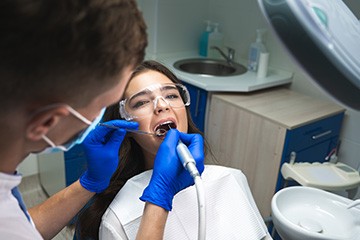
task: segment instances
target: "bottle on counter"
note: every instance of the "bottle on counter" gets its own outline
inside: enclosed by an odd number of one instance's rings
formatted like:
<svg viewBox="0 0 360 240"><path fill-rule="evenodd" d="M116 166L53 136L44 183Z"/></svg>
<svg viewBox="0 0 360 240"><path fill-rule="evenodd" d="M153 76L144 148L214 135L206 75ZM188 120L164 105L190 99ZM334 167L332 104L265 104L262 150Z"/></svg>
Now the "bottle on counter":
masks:
<svg viewBox="0 0 360 240"><path fill-rule="evenodd" d="M263 42L263 36L266 31L266 29L257 29L257 37L255 42L251 43L249 50L248 59L248 70L250 71L257 72L259 64L260 58L260 54L263 53L267 53L267 50Z"/></svg>
<svg viewBox="0 0 360 240"><path fill-rule="evenodd" d="M209 34L212 32L211 23L208 19L206 22L205 20L206 26L206 28L202 34L201 33L199 44L199 55L202 56L206 57L208 56L208 52Z"/></svg>
<svg viewBox="0 0 360 240"><path fill-rule="evenodd" d="M266 78L268 73L269 55L270 55L269 52L261 52L260 54L258 67L257 74L257 78Z"/></svg>

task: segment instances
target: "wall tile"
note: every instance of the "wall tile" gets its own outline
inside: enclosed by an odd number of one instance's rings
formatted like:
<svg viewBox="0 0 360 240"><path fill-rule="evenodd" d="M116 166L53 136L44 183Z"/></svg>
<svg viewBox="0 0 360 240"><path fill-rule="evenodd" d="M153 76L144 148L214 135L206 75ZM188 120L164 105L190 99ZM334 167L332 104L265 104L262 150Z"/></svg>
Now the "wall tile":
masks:
<svg viewBox="0 0 360 240"><path fill-rule="evenodd" d="M344 119L344 126L342 130L342 136L350 141L356 142L359 146L360 144L360 138L359 140L360 134L360 113L359 111L355 111L351 109L347 109L345 118Z"/></svg>
<svg viewBox="0 0 360 240"><path fill-rule="evenodd" d="M175 0L168 1L160 0L159 3L159 7L157 37L157 52L160 53L174 52L189 51L197 51L199 38L201 33L205 27L203 21L207 19L208 7L208 0L187 1Z"/></svg>
<svg viewBox="0 0 360 240"><path fill-rule="evenodd" d="M342 139L342 140L339 153L339 161L344 163L356 169L359 169L360 167L360 144L357 143L349 140L347 139Z"/></svg>
<svg viewBox="0 0 360 240"><path fill-rule="evenodd" d="M30 176L38 173L39 172L38 168L38 164L37 155L35 154L31 154L25 158L20 164L18 168L18 172L24 176L22 177Z"/></svg>

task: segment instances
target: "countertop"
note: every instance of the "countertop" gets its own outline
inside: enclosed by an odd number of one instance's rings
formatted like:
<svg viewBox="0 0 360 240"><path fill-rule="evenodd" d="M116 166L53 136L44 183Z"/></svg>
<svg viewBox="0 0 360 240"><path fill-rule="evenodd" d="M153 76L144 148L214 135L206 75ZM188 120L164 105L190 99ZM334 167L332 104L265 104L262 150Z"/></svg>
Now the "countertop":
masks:
<svg viewBox="0 0 360 240"><path fill-rule="evenodd" d="M267 77L265 78L257 78L256 73L248 71L244 74L236 76L218 77L204 76L187 73L176 69L172 66L176 61L189 58L203 58L195 53L183 52L185 53L171 53L159 55L154 58L155 60L160 62L169 68L180 80L210 92L248 92L291 83L293 74L290 72L276 69L269 67ZM246 65L245 61L241 60L236 60L241 64Z"/></svg>
<svg viewBox="0 0 360 240"><path fill-rule="evenodd" d="M263 91L258 91L254 93L234 94L229 93L213 94L213 99L220 99L241 109L260 116L278 124L288 129L293 129L327 117L332 116L345 111L345 109L334 103L323 100L313 98L309 96L303 95L284 88L274 88L274 89Z"/></svg>

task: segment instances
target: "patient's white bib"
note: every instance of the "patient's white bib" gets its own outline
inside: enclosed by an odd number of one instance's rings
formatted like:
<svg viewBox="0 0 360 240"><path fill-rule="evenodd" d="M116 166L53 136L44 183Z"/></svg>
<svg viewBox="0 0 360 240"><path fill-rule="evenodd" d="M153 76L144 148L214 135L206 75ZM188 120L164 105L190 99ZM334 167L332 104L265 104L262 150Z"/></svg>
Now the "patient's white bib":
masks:
<svg viewBox="0 0 360 240"><path fill-rule="evenodd" d="M205 191L206 209L206 239L225 239L254 240L263 238L268 234L267 229L256 206L248 185L246 178L240 170L218 166L206 166L202 176ZM151 177L152 170L140 174L129 180L119 192L103 216L99 234L100 239L135 239L142 217L144 206L144 202L138 200L144 189L148 184ZM173 209L169 213L165 228L164 239L174 240L197 239L198 233L198 209L196 191L195 186L191 186L178 193L174 198L173 203Z"/></svg>

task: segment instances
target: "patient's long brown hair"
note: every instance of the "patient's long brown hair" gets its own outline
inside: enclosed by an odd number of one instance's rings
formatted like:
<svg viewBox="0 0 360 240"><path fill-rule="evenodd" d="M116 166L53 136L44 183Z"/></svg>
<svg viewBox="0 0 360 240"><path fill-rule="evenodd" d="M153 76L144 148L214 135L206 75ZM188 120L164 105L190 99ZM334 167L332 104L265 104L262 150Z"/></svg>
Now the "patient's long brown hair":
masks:
<svg viewBox="0 0 360 240"><path fill-rule="evenodd" d="M120 161L117 169L111 179L110 184L107 189L103 192L95 195L88 205L88 207L83 209L76 224L76 235L77 239L98 239L100 222L101 224L101 219L106 210L116 195L126 182L129 179L145 170L144 156L140 147L133 138L126 136L120 147L119 156ZM161 73L168 77L172 81L176 83L181 83L173 73L160 63L153 61L145 61L136 68L131 76L130 80L141 73L148 71L156 71ZM103 121L107 121L115 119L121 119L119 112L118 104L114 104L107 109L104 116ZM188 133L198 133L202 135L199 129L198 130L191 118L189 108L186 108L188 123ZM205 153L207 150L207 144L205 144Z"/></svg>

